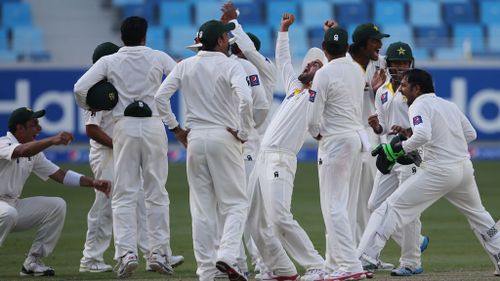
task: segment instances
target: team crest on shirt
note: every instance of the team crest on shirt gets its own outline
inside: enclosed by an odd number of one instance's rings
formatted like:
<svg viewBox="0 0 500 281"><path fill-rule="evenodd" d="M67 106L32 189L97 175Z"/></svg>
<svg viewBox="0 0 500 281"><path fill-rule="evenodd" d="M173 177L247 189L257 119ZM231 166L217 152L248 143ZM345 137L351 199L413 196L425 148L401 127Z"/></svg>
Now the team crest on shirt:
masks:
<svg viewBox="0 0 500 281"><path fill-rule="evenodd" d="M381 95L381 100L382 104L386 103L388 99L388 93L387 91Z"/></svg>
<svg viewBox="0 0 500 281"><path fill-rule="evenodd" d="M260 85L260 83L259 78L257 74L253 75L247 76L247 82L250 87L252 87Z"/></svg>
<svg viewBox="0 0 500 281"><path fill-rule="evenodd" d="M421 116L419 115L414 117L413 118L413 125L415 126L419 124L423 123L423 120Z"/></svg>
<svg viewBox="0 0 500 281"><path fill-rule="evenodd" d="M309 89L309 100L310 102L314 102L315 101L316 93L318 92Z"/></svg>

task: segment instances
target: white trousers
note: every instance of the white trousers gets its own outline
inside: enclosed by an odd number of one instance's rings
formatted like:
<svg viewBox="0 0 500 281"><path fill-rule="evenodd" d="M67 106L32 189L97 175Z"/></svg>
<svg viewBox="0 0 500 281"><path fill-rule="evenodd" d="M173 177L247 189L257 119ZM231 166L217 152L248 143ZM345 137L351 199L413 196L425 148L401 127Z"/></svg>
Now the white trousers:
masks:
<svg viewBox="0 0 500 281"><path fill-rule="evenodd" d="M66 203L62 198L54 197L46 197L40 196L13 200L10 202L0 201L0 247L10 232L15 232L24 231L35 227L38 228L36 235L28 254L40 257L46 257L52 252L58 241L63 228L66 211Z"/></svg>
<svg viewBox="0 0 500 281"><path fill-rule="evenodd" d="M113 133L114 185L112 201L113 221L113 228L115 244L115 260L124 255L129 251L137 253L137 204L141 187L143 187L146 207L148 241L151 253L157 253L163 255L171 256L170 243L169 216L169 198L165 186L168 174L167 139L164 125L160 119L153 117L147 118L123 117L116 121Z"/></svg>
<svg viewBox="0 0 500 281"><path fill-rule="evenodd" d="M305 269L322 269L325 261L319 254L305 231L294 218L291 209L293 186L297 165L297 159L295 154L289 151L265 148L261 152L256 165L256 170L264 197L264 202L274 225L277 233L287 253Z"/></svg>
<svg viewBox="0 0 500 281"><path fill-rule="evenodd" d="M196 273L201 281L213 281L216 272L215 261L222 260L231 264L236 263L243 232L248 212L249 203L246 191L246 185L244 165L242 158L242 144L224 128L215 129L192 129L188 136L187 159L187 174L190 191L190 207L192 219L193 235L193 246L198 268ZM222 218L222 232L218 251L216 251L217 237L217 218Z"/></svg>
<svg viewBox="0 0 500 281"><path fill-rule="evenodd" d="M91 259L103 262L103 257L104 253L109 247L112 236L112 218L111 199L107 198L105 194L99 191L95 190L95 200L87 216L87 224L88 228L83 253L84 259ZM104 149L95 154L91 153L89 159L90 165L95 178L109 180L113 182L114 175L113 168L113 154L112 149ZM146 208L144 198L144 192L142 186L138 194L137 207L137 215L138 237L137 244L142 253L146 257L150 254L149 249L146 221L147 223Z"/></svg>
<svg viewBox="0 0 500 281"><path fill-rule="evenodd" d="M417 171L417 167L414 165L404 165L396 164L391 171L391 173L385 175L379 172L377 172L372 193L368 202L368 209L372 212L382 204L390 195L396 191L399 186ZM400 264L404 266L409 266L413 268L421 267L420 235L421 229L421 222L419 216L417 218L401 229L396 231L392 236L392 237L401 248Z"/></svg>
<svg viewBox="0 0 500 281"><path fill-rule="evenodd" d="M353 134L340 137L325 137L319 142L318 155L318 166L320 190L320 198L321 208L326 228L327 236L327 242L325 270L340 270L352 272L362 272L362 266L356 254L354 237L356 222L356 218L349 216L348 212L349 206L356 206L358 197L360 172L361 166L361 140L355 131Z"/></svg>
<svg viewBox="0 0 500 281"><path fill-rule="evenodd" d="M500 259L500 233L494 229L495 221L482 205L478 189L475 181L473 167L470 159L455 163L446 163L431 165L424 162L415 175L406 180L371 216L369 222L358 249L358 255L364 254L376 259L389 238L396 230L400 229L420 216L422 212L442 197L446 198L449 202L465 215L472 229L485 249L495 266L496 270L499 270L498 260Z"/></svg>

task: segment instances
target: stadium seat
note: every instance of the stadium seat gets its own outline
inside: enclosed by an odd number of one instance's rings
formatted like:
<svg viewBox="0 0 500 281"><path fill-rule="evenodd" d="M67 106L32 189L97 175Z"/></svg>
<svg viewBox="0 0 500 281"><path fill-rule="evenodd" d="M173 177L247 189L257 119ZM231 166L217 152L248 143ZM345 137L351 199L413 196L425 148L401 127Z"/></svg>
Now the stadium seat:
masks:
<svg viewBox="0 0 500 281"><path fill-rule="evenodd" d="M335 18L339 24L346 26L350 24L357 24L370 22L369 11L368 5L361 3L344 3L336 5L336 16Z"/></svg>
<svg viewBox="0 0 500 281"><path fill-rule="evenodd" d="M361 3L364 1L362 0L327 0L331 3L337 4L348 3ZM303 0L304 2L308 0Z"/></svg>
<svg viewBox="0 0 500 281"><path fill-rule="evenodd" d="M496 24L500 23L500 1L493 0L489 1L484 0L479 2L480 10L480 21L484 24Z"/></svg>
<svg viewBox="0 0 500 281"><path fill-rule="evenodd" d="M139 5L144 4L145 0L112 0L112 5L115 6L121 7L125 5Z"/></svg>
<svg viewBox="0 0 500 281"><path fill-rule="evenodd" d="M8 49L8 34L6 29L0 27L0 51L4 51Z"/></svg>
<svg viewBox="0 0 500 281"><path fill-rule="evenodd" d="M235 5L238 9L240 11L240 15L238 16L238 20L241 24L246 25L250 24L252 25L263 24L263 11L262 4L260 3L235 3Z"/></svg>
<svg viewBox="0 0 500 281"><path fill-rule="evenodd" d="M160 26L149 26L147 31L146 40L146 46L147 46L153 49L165 51L165 33L164 29Z"/></svg>
<svg viewBox="0 0 500 281"><path fill-rule="evenodd" d="M481 25L471 24L458 24L453 27L453 42L455 47L462 47L467 40L471 43L472 51L482 51L484 48L484 33L483 29Z"/></svg>
<svg viewBox="0 0 500 281"><path fill-rule="evenodd" d="M487 27L488 33L487 31L488 36L487 39L488 45L488 49L492 51L500 51L500 35L499 37L500 31L500 24L495 24L497 25L488 25Z"/></svg>
<svg viewBox="0 0 500 281"><path fill-rule="evenodd" d="M275 48L274 45L272 38L271 30L269 27L262 25L257 25L255 26L243 26L243 27L246 32L250 32L254 34L258 37L261 42L261 46L260 51L264 56L269 57L274 57Z"/></svg>
<svg viewBox="0 0 500 281"><path fill-rule="evenodd" d="M159 7L160 9L159 20L159 24L164 27L181 26L191 25L191 7L189 3L175 1L169 2L162 2Z"/></svg>
<svg viewBox="0 0 500 281"><path fill-rule="evenodd" d="M148 3L144 4L125 4L121 6L122 18L123 19L124 19L131 16L139 16L143 17L147 20L149 24L156 24L156 20L154 16L154 9L153 11L154 5L151 3Z"/></svg>
<svg viewBox="0 0 500 281"><path fill-rule="evenodd" d="M279 27L281 20L282 15L285 13L291 13L295 15L295 21L300 23L300 18L298 12L298 6L296 2L290 1L279 1L275 0L273 1L269 1L266 3L267 19L266 21L268 25L274 28Z"/></svg>
<svg viewBox="0 0 500 281"><path fill-rule="evenodd" d="M292 58L303 58L307 52L309 48L309 47L306 28L302 26L292 26L290 29L289 35L290 41L290 49ZM275 48L273 45L273 52ZM321 46L320 44L319 47Z"/></svg>
<svg viewBox="0 0 500 281"><path fill-rule="evenodd" d="M0 63L16 63L17 61L17 55L15 52L7 50L0 50Z"/></svg>
<svg viewBox="0 0 500 281"><path fill-rule="evenodd" d="M409 22L416 27L425 26L440 26L442 21L441 20L441 10L440 3L430 0L421 0L417 1L413 1L409 2Z"/></svg>
<svg viewBox="0 0 500 281"><path fill-rule="evenodd" d="M195 19L195 25L199 26L209 20L219 20L221 16L222 13L220 9L221 9L223 3L219 2L203 1L202 1L194 3L195 11L194 10Z"/></svg>
<svg viewBox="0 0 500 281"><path fill-rule="evenodd" d="M17 2L7 2L2 5L2 22L3 27L11 28L15 27L24 26L32 26L32 16L31 5L27 3Z"/></svg>
<svg viewBox="0 0 500 281"><path fill-rule="evenodd" d="M185 48L187 46L193 44L195 38L199 27L191 26L177 26L170 29L169 30L168 40L167 44L169 47L169 54L173 57L179 58L183 58L188 57L194 55L193 52Z"/></svg>
<svg viewBox="0 0 500 281"><path fill-rule="evenodd" d="M425 61L430 59L430 54L429 49L425 48L413 48L413 45L412 47L412 51L417 67L418 67L420 61Z"/></svg>
<svg viewBox="0 0 500 281"><path fill-rule="evenodd" d="M447 27L441 26L426 26L422 27L418 27L414 28L414 34L415 42L418 47L425 47L429 48L444 47L448 47L449 43L449 32Z"/></svg>
<svg viewBox="0 0 500 281"><path fill-rule="evenodd" d="M387 24L404 24L406 20L405 6L405 2L395 1L375 1L374 4L374 22L380 25Z"/></svg>
<svg viewBox="0 0 500 281"><path fill-rule="evenodd" d="M471 23L476 22L475 13L476 15L475 8L476 6L469 2L462 3L443 3L443 18L445 22L449 24L466 23Z"/></svg>
<svg viewBox="0 0 500 281"><path fill-rule="evenodd" d="M303 1L300 6L301 8L302 23L306 28L315 26L322 25L325 20L329 19L333 19L333 7L335 6L325 1L309 1L307 2Z"/></svg>
<svg viewBox="0 0 500 281"><path fill-rule="evenodd" d="M312 47L316 47L321 48L324 37L324 32L323 27L310 27L308 30L309 42L309 46Z"/></svg>
<svg viewBox="0 0 500 281"><path fill-rule="evenodd" d="M464 53L462 48L436 48L434 51L434 59L447 61L450 60L463 60L464 58Z"/></svg>
<svg viewBox="0 0 500 281"><path fill-rule="evenodd" d="M408 44L412 47L414 47L415 43L414 41L412 28L408 25L406 24L388 24L390 25L385 25L381 26L381 30L382 32L390 35L391 37L387 38L384 43L384 47L389 44L385 42L401 41L404 42Z"/></svg>
<svg viewBox="0 0 500 281"><path fill-rule="evenodd" d="M15 27L12 32L13 36L12 40L12 50L18 54L24 57L24 58L28 56L32 58L41 60L50 58L46 50L45 45L43 41L43 33L38 27L24 26L21 27Z"/></svg>

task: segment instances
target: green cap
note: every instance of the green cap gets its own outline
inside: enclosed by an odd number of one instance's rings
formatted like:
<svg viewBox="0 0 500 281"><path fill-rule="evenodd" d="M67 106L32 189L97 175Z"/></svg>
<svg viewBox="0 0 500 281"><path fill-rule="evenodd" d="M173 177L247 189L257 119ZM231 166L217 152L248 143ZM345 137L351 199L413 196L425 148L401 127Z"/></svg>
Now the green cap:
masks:
<svg viewBox="0 0 500 281"><path fill-rule="evenodd" d="M352 39L354 43L357 43L365 41L371 38L372 39L381 39L386 37L390 37L390 35L386 34L380 32L378 27L375 25L371 23L366 23L368 24L361 24L357 26L352 35Z"/></svg>
<svg viewBox="0 0 500 281"><path fill-rule="evenodd" d="M386 60L389 61L412 61L413 59L412 50L410 46L403 42L399 41L389 45L386 52Z"/></svg>
<svg viewBox="0 0 500 281"><path fill-rule="evenodd" d="M99 44L94 50L92 57L92 63L96 63L101 57L117 53L120 47L113 43L109 42L104 42L106 43Z"/></svg>
<svg viewBox="0 0 500 281"><path fill-rule="evenodd" d="M28 121L34 118L39 118L44 116L45 114L45 110L35 111L29 108L25 107L20 107L22 108L18 108L12 112L9 118L8 122L8 126L9 130L13 130L17 124L23 124Z"/></svg>
<svg viewBox="0 0 500 281"><path fill-rule="evenodd" d="M330 28L325 32L324 39L325 44L329 44L338 46L339 47L344 47L349 44L348 43L348 34L346 30L340 27L332 27L334 28Z"/></svg>
<svg viewBox="0 0 500 281"><path fill-rule="evenodd" d="M257 36L252 33L248 32L246 34L248 35L254 44L255 47L257 51L259 51L261 46L261 42Z"/></svg>
<svg viewBox="0 0 500 281"><path fill-rule="evenodd" d="M235 28L235 24L231 23L225 24L220 21L216 20L211 20L204 23L199 29L198 33L198 37L202 44L207 44L211 45L215 43L217 39L223 35L223 34L232 30Z"/></svg>

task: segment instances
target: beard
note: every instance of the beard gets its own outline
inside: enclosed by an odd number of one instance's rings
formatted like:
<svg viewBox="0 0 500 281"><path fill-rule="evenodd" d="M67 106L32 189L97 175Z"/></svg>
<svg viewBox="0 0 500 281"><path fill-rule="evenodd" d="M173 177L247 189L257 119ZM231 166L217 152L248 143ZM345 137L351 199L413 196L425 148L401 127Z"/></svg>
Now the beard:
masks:
<svg viewBox="0 0 500 281"><path fill-rule="evenodd" d="M307 85L312 82L314 76L308 73L303 73L298 76L298 79L302 84Z"/></svg>

